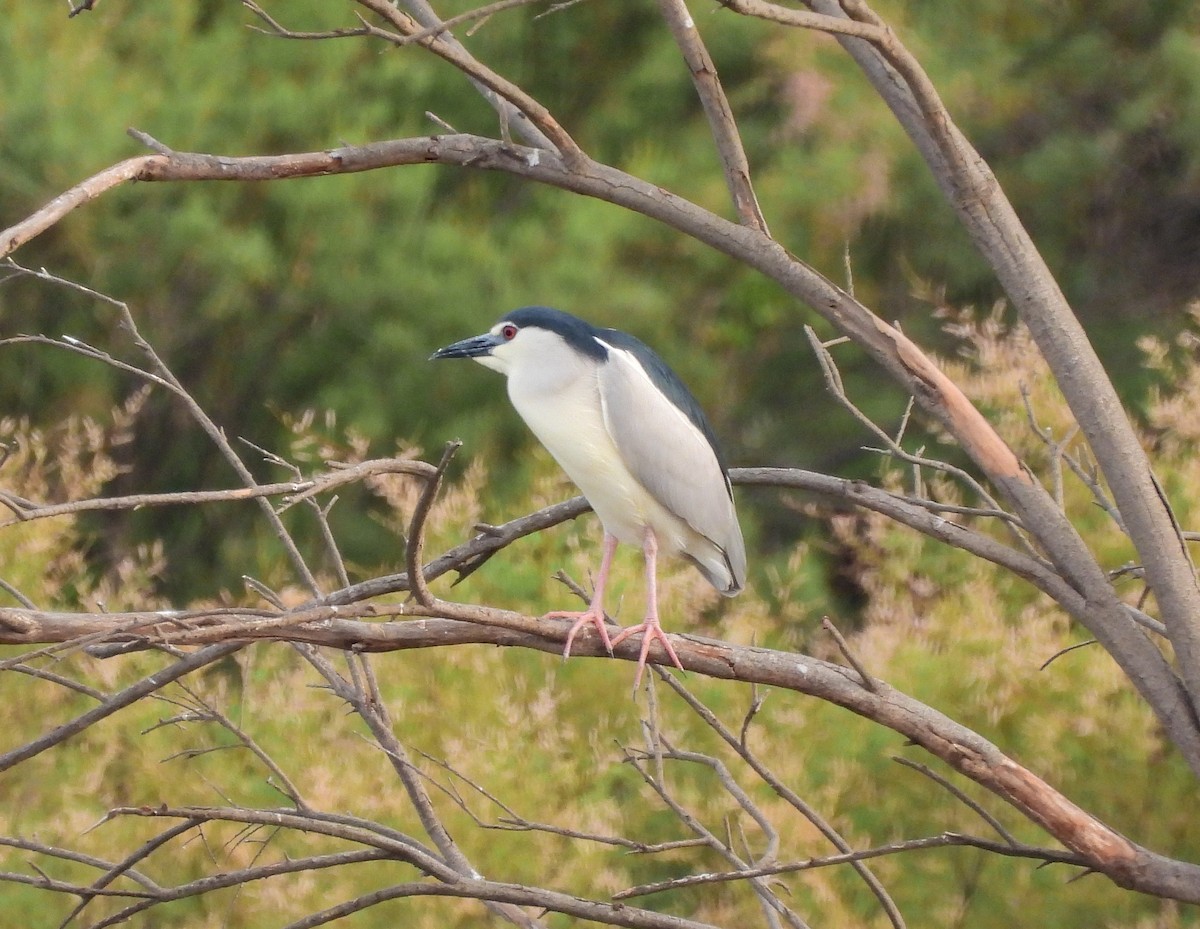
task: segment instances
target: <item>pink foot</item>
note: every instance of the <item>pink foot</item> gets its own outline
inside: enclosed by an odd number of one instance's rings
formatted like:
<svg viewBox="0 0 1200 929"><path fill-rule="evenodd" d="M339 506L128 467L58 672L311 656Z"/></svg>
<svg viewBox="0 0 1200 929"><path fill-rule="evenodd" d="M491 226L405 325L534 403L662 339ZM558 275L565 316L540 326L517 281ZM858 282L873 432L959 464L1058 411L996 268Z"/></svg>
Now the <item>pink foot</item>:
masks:
<svg viewBox="0 0 1200 929"><path fill-rule="evenodd" d="M553 611L545 614L545 618L572 618L576 621L568 632L563 653L564 660L569 657L573 642L580 629L590 624L594 625L609 654L612 655L612 645L606 626L602 601L609 571L617 543L616 538L606 532L603 543L602 559L599 571L595 581L593 597L587 611Z"/></svg>
<svg viewBox="0 0 1200 929"><path fill-rule="evenodd" d="M646 663L651 643L656 640L660 643L673 664L680 670L684 670L681 662L662 629L657 619L649 616L646 621L641 624L623 629L612 641L613 648L625 639L639 632L643 634L642 642L634 684L634 691L638 688Z"/></svg>
<svg viewBox="0 0 1200 929"><path fill-rule="evenodd" d="M604 613L600 610L589 609L585 611L553 611L545 614L545 618L572 618L576 620L569 631L567 636L563 653L564 659L570 657L570 653L574 639L581 629L590 624L594 626L608 653L612 654L613 645L607 630Z"/></svg>

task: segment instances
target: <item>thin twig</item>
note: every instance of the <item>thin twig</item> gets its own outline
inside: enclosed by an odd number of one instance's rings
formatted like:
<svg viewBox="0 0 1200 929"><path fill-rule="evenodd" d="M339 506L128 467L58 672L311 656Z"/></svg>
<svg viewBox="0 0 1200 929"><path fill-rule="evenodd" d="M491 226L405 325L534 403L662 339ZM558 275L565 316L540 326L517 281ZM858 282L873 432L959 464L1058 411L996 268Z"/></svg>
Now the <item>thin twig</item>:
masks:
<svg viewBox="0 0 1200 929"><path fill-rule="evenodd" d="M143 878L134 866L178 836L185 834L199 825L199 821L188 819L149 839L119 862L107 866L104 873L91 884L91 889L98 890L105 888L120 876L128 874L131 878L148 887L157 890L160 886ZM59 929L65 929L89 904L94 898L94 894L84 894L76 906L60 923Z"/></svg>
<svg viewBox="0 0 1200 929"><path fill-rule="evenodd" d="M6 665L4 669L17 673L23 674L55 684L98 701L105 701L110 695L73 679L44 669L35 668L23 663ZM1 616L0 621L4 621Z"/></svg>
<svg viewBox="0 0 1200 929"><path fill-rule="evenodd" d="M360 481L369 476L398 473L429 477L435 469L425 462L409 459L377 459L358 463L352 466L335 468L303 480L233 488L221 490L136 494L114 497L101 497L53 504L32 502L0 490L0 503L8 507L15 515L14 519L0 521L0 528L26 521L89 512L116 511L161 506L184 506L245 501L266 497L284 497L280 513L297 503L342 486Z"/></svg>
<svg viewBox="0 0 1200 929"><path fill-rule="evenodd" d="M651 854L705 845L702 839L689 839L656 843L647 843L623 836L601 834L528 820L520 815L485 787L456 768L443 759L436 758L423 751L419 751L420 755L466 785L506 814L496 821L485 820L474 811L458 791L441 785L443 792L481 828L501 831L520 832L540 832L572 839L621 848L636 854Z"/></svg>
<svg viewBox="0 0 1200 929"><path fill-rule="evenodd" d="M205 647L146 677L111 696L100 705L66 723L58 725L42 736L0 755L0 773L59 744L69 738L89 728L97 722L194 671L220 660L241 648L241 643L224 643Z"/></svg>
<svg viewBox="0 0 1200 929"><path fill-rule="evenodd" d="M878 683L867 671L854 654L843 636L829 617L824 616L821 623L822 627L834 640L839 650L843 656L860 676L862 685L866 689L872 692L878 692Z"/></svg>
<svg viewBox="0 0 1200 929"><path fill-rule="evenodd" d="M1021 844L1016 846L972 836L948 832L937 835L891 843L860 851L814 858L753 869L693 875L632 887L614 894L612 898L620 900L666 891L711 884L734 882L835 866L914 851L950 847L969 847L978 848L1004 856L1039 860L1046 864L1062 864L1087 868L1087 861L1074 853Z"/></svg>
<svg viewBox="0 0 1200 929"><path fill-rule="evenodd" d="M195 421L214 444L247 488L256 488L258 483L231 445L222 430L212 420L190 393L185 389L148 341L143 338L127 305L118 303L124 327L131 337L136 347L147 357L158 376L170 384L174 393L181 398ZM260 510L270 524L299 576L314 594L319 594L319 585L295 541L266 497L257 497Z"/></svg>
<svg viewBox="0 0 1200 929"><path fill-rule="evenodd" d="M386 852L373 849L362 849L296 859L288 859L268 864L226 871L170 888L165 888L151 899L146 899L113 913L92 925L89 929L104 929L127 922L131 917L161 904L198 896L231 887L243 887L254 882L282 875L339 868L358 863L386 860L390 857Z"/></svg>
<svg viewBox="0 0 1200 929"><path fill-rule="evenodd" d="M784 783L701 701L671 674L664 680L696 715L744 760L762 781L806 819L842 854L850 854L852 850L850 845L832 825L814 808ZM879 879L863 861L853 860L848 862L879 902L894 929L905 929L904 918L890 894Z"/></svg>
<svg viewBox="0 0 1200 929"><path fill-rule="evenodd" d="M40 342L69 350L102 362L164 388L183 402L193 419L216 446L247 488L252 490L259 485L220 429L175 376L150 343L143 337L127 304L85 286L46 272L22 268L10 259L6 265L43 280L83 294L115 308L119 316L121 326L129 336L134 346L143 354L150 364L149 370L119 360L107 353L70 336L57 340L36 336L29 336L0 341L0 345L23 341ZM319 593L316 580L291 536L267 499L257 496L260 509L272 526L294 567L313 593Z"/></svg>
<svg viewBox="0 0 1200 929"><path fill-rule="evenodd" d="M1093 639L1089 639L1059 649L1048 658L1039 666L1039 670L1045 670L1052 663L1056 660L1075 650L1097 644L1097 640Z"/></svg>
<svg viewBox="0 0 1200 929"><path fill-rule="evenodd" d="M945 474L961 484L983 501L989 514L1006 513L993 496L968 472L947 462L908 452L901 445L899 439L907 425L909 406L898 437L894 438L876 424L849 398L836 365L826 345L811 326L805 325L805 333L820 365L828 390L838 403L884 443L884 449L869 449L889 455L916 468L927 468ZM1013 534L1025 550L1031 554L1036 554L1024 532L1020 520L1008 513L1005 522L1013 529Z"/></svg>
<svg viewBox="0 0 1200 929"><path fill-rule="evenodd" d="M358 653L351 657L351 670L356 672L353 685L336 672L328 660L315 649L302 648L301 653L323 676L335 694L346 701L367 725L374 739L392 765L425 832L438 850L440 864L455 877L451 880L442 874L432 875L447 883L480 876L452 837L440 817L425 787L422 774L411 761L402 743L396 738L389 715L367 656ZM526 929L542 929L538 921L509 903L485 900L485 905L502 917ZM442 463L447 465L454 450L448 446Z"/></svg>
<svg viewBox="0 0 1200 929"><path fill-rule="evenodd" d="M748 751L748 741L751 724L761 710L766 700L766 695L756 683L752 687L752 698L744 717L738 737L738 743L742 750Z"/></svg>
<svg viewBox="0 0 1200 929"><path fill-rule="evenodd" d="M436 600L430 592L422 563L424 546L424 528L440 487L447 467L462 443L454 440L445 446L441 460L434 473L427 481L415 507L410 521L406 552L406 559L410 588L417 601L427 607L432 606Z"/></svg>
<svg viewBox="0 0 1200 929"><path fill-rule="evenodd" d="M7 847L33 853L55 859L79 864L98 869L109 869L113 867L112 863L100 858L71 849L65 849L27 838L11 836L0 836L0 846ZM129 877L145 890L153 891L161 887L154 880L139 871L128 870Z"/></svg>
<svg viewBox="0 0 1200 929"><path fill-rule="evenodd" d="M626 750L625 758L667 806L684 827L705 841L706 845L739 872L748 874L758 868L744 860L729 844L710 829L680 803L672 794L661 775L652 773L644 761L658 762L655 756L647 753L637 753ZM760 825L770 827L768 822L736 783L724 765L717 759L697 753L678 752L668 747L662 754L662 759L705 763L713 769L726 792L747 811L754 810L754 817ZM761 877L748 877L756 895L764 907L786 920L796 929L805 929L806 925L800 917L783 904ZM622 891L613 895L614 899L622 899L630 892Z"/></svg>
<svg viewBox="0 0 1200 929"><path fill-rule="evenodd" d="M203 715L204 719L215 722L228 732L266 767L270 775L268 782L277 790L283 794L301 810L309 809L310 805L304 799L299 789L278 763L262 747L252 736L192 688L181 682L179 686Z"/></svg>
<svg viewBox="0 0 1200 929"><path fill-rule="evenodd" d="M946 778L926 765L900 756L893 756L891 760L922 774L940 786L982 819L993 829L994 829L1009 846L1016 848L1021 845L1014 836L989 812Z"/></svg>
<svg viewBox="0 0 1200 929"><path fill-rule="evenodd" d="M451 64L467 76L496 109L503 125L517 124L528 141L556 149L568 167L582 165L587 159L581 148L557 121L548 109L521 88L478 61L451 35L443 30L443 21L425 4L413 3L419 14L414 18L386 0L358 0L359 4L390 25L399 38L390 38L386 33L367 24L373 35L399 45L410 39ZM431 28L431 33L420 39L411 38ZM536 129L536 136L528 131Z"/></svg>
<svg viewBox="0 0 1200 929"><path fill-rule="evenodd" d="M25 608L32 610L36 610L37 608L34 602L14 586L0 577L0 589L7 593Z"/></svg>

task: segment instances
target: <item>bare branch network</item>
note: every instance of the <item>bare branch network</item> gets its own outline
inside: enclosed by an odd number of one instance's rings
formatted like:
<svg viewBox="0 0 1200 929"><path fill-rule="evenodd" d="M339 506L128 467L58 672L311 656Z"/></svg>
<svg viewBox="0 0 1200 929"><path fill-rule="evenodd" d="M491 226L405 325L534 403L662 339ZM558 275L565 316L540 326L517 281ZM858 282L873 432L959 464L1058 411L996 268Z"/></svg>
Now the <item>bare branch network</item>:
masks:
<svg viewBox="0 0 1200 929"><path fill-rule="evenodd" d="M1200 594L1187 546L1140 442L1078 322L988 167L957 128L923 69L891 28L860 0L811 0L802 11L759 0L725 0L721 15L760 18L766 28L817 30L840 41L910 136L972 240L991 266L1058 383L1097 464L1094 473L1045 433L1057 476L1049 492L961 388L918 345L773 239L718 68L683 0L660 0L658 7L703 105L728 188L732 220L588 155L545 105L470 53L453 32L525 4L507 0L442 21L424 0L356 0L345 23L317 32L293 31L282 20L287 11L243 4L263 39L360 41L434 55L471 82L498 113L496 138L454 131L319 151L239 157L177 151L137 130L130 133L152 151L102 170L0 233L4 281L21 277L75 289L117 316L137 356L68 338L6 332L0 351L69 351L170 396L222 455L238 483L228 489L64 500L32 500L0 485L0 531L80 514L173 506L252 505L277 539L303 603L248 578L262 608L215 606L118 612L44 610L3 581L16 606L0 606L0 644L30 648L0 663L0 669L62 687L91 702L91 708L0 755L0 772L24 764L144 699L177 701L175 722L211 724L255 757L286 807L160 805L112 809L107 821L139 817L168 824L145 843L109 860L11 835L0 842L32 856L34 873L0 872L0 878L79 900L63 924L115 925L157 905L282 876L384 861L402 865L391 885L289 923L314 927L401 897L469 897L516 926L542 926L545 911L618 926L697 927L705 924L629 903L646 895L742 882L769 926L807 925L775 878L835 866L853 868L893 927L905 920L869 861L956 845L1097 873L1125 889L1200 903L1200 866L1156 853L1112 828L977 732L882 681L854 655L854 642L828 627L849 667L808 655L684 635L671 640L688 672L803 694L836 705L905 737L1046 835L1049 846L1023 843L944 775L903 760L979 819L986 836L946 832L856 849L749 746L757 703L738 733L662 668L646 695L642 743L623 756L686 836L666 846L526 819L446 762L441 781L423 773L398 735L369 653L481 643L560 654L568 623L435 596L429 584L452 571L464 578L511 544L585 513L583 499L568 500L477 533L431 559L425 559L426 524L454 448L435 463L403 458L366 459L304 473L279 455L272 462L293 472L288 480L260 484L240 452L138 329L134 313L121 301L17 262L11 254L97 198L128 182L271 181L429 164L503 173L638 212L765 275L863 349L970 458L970 470L915 452L860 414L840 382L833 348L809 333L832 397L869 425L885 453L918 475L908 493L795 469L746 468L733 471L734 483L807 493L841 508L864 508L1000 567L1040 591L1095 637L1151 711L1175 752L1200 775ZM222 709L189 685L199 672L261 640L287 643L364 727L389 764L418 828L411 834L366 818L316 809L290 774ZM443 802L469 813L481 828L544 833L654 856L683 847L710 850L723 870L642 884L604 901L482 876L446 827ZM352 583L323 506L340 488L401 474L423 486L408 518L405 572ZM233 835L235 845L266 832L302 835L317 851L170 884L147 875L178 838ZM1153 605L1130 606L1063 510L1062 464L1089 485L1133 545ZM762 839L758 845L701 821L678 795L665 771L702 766ZM147 650L162 654L159 669L113 691L57 672L55 657L82 649L106 659ZM787 802L834 850L827 855L781 859L777 832L741 779L743 770ZM742 766L736 774L721 758L680 745L660 725L659 700L686 705ZM304 507L321 528L326 551L304 552L283 517L292 507ZM931 476L952 481L969 504L935 500L925 483ZM598 637L589 634L574 649L579 655L606 656ZM338 583L331 589L314 565L332 561ZM52 867L68 864L90 878L55 878ZM633 661L637 645L625 644L612 657ZM475 815L477 802L497 812L493 818Z"/></svg>

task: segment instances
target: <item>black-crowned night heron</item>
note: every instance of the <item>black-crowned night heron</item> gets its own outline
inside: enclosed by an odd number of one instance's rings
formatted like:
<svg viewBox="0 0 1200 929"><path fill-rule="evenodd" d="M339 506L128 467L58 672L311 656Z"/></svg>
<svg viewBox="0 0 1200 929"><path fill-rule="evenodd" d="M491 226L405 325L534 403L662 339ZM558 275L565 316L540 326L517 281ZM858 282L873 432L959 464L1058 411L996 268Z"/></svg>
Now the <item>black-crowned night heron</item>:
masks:
<svg viewBox="0 0 1200 929"><path fill-rule="evenodd" d="M657 639L676 667L683 667L659 624L655 559L659 551L688 558L717 590L728 597L738 594L745 584L745 551L726 468L711 429L697 401L682 382L652 350L636 338L615 329L599 328L562 311L535 305L507 313L487 333L460 341L434 352L432 359L470 358L507 376L508 395L516 410L590 503L604 526L603 555L589 608L581 612L555 611L547 616L575 618L564 648L565 658L579 629L592 623L608 651L635 632L644 634L634 688L640 680L651 642ZM643 547L648 599L644 623L624 629L611 642L604 621L603 596L617 541Z"/></svg>

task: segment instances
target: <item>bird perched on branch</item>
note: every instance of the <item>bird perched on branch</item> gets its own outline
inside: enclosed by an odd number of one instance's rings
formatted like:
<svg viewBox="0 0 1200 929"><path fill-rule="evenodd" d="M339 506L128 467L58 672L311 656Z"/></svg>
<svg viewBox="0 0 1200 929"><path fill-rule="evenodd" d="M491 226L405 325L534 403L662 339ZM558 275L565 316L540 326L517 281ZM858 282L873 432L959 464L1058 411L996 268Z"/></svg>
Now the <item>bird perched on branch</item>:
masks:
<svg viewBox="0 0 1200 929"><path fill-rule="evenodd" d="M608 650L639 631L643 636L635 683L638 687L652 641L658 641L677 668L683 666L660 626L655 563L659 552L687 557L719 592L730 597L740 592L745 584L746 554L726 468L710 427L700 407L685 385L649 347L629 334L614 329L599 328L562 311L535 305L507 313L487 332L437 350L430 359L470 358L507 376L508 397L519 414L587 499L604 527L603 555L590 605L583 612L557 611L546 615L576 619L565 640L564 657L569 655L574 638L584 626L593 625ZM609 640L602 600L617 542L640 546L644 551L647 591L644 623L624 629Z"/></svg>

